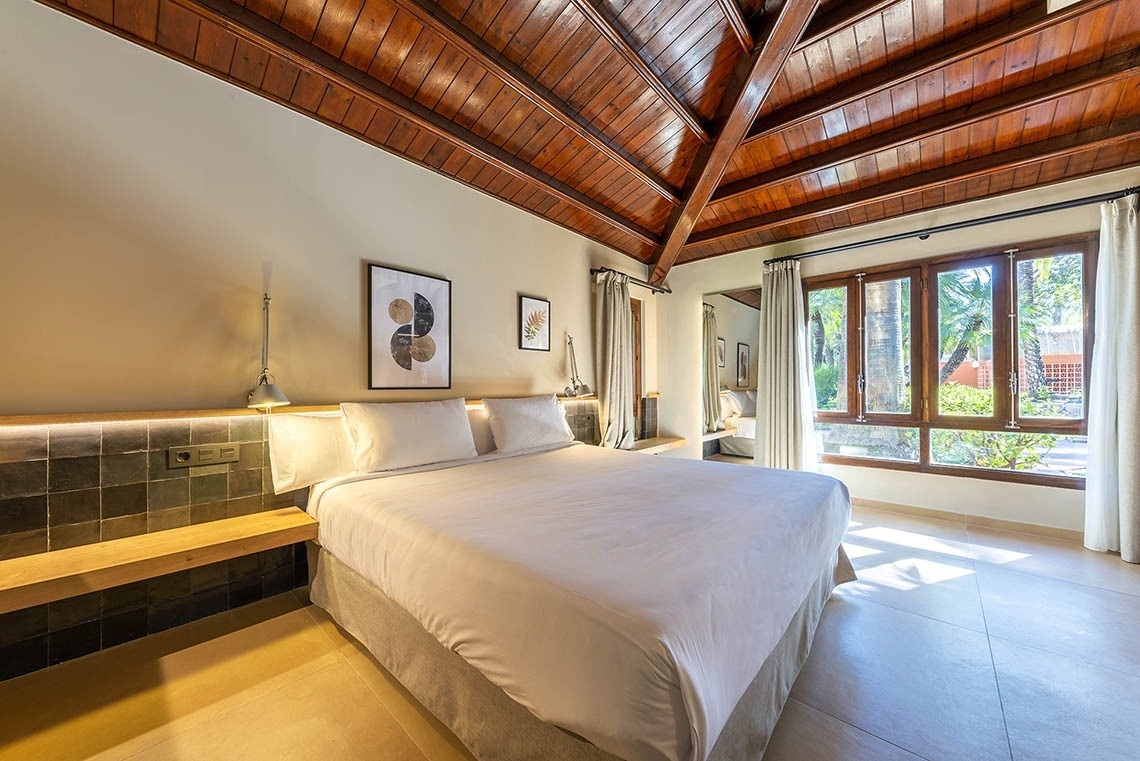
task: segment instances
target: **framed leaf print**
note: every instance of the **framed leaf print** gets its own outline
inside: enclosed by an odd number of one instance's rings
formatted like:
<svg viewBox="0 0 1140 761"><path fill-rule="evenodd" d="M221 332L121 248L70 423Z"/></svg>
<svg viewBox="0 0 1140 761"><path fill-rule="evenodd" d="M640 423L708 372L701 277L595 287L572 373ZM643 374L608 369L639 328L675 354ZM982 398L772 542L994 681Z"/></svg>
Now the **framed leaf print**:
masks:
<svg viewBox="0 0 1140 761"><path fill-rule="evenodd" d="M369 264L369 389L451 388L451 282L445 279L419 274L382 265Z"/></svg>
<svg viewBox="0 0 1140 761"><path fill-rule="evenodd" d="M550 351L550 302L544 299L519 295L519 350Z"/></svg>

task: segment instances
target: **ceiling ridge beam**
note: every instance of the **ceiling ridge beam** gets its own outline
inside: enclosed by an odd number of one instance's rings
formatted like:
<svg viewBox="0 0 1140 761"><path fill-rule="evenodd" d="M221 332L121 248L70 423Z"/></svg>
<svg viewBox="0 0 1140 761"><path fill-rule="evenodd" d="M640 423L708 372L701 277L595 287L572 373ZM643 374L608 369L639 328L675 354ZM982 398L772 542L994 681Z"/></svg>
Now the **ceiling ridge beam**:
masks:
<svg viewBox="0 0 1140 761"><path fill-rule="evenodd" d="M898 4L901 0L865 0L858 3L846 2L841 6L825 14L819 14L813 19L803 37L793 48L793 53L798 52L842 30L852 26L871 16L882 12L892 5Z"/></svg>
<svg viewBox="0 0 1140 761"><path fill-rule="evenodd" d="M691 132L704 142L709 140L709 133L701 117L687 104L680 99L665 83L661 75L643 58L624 32L620 30L616 21L597 4L597 0L570 0L576 9L587 19L610 45L639 75L669 107Z"/></svg>
<svg viewBox="0 0 1140 761"><path fill-rule="evenodd" d="M635 156L616 144L591 122L575 112L567 103L520 67L512 62L460 21L427 0L388 0L463 53L549 115L554 118L675 206L680 200L676 190Z"/></svg>
<svg viewBox="0 0 1140 761"><path fill-rule="evenodd" d="M303 69L319 75L377 106L403 119L512 176L538 185L540 189L574 206L593 217L645 243L656 245L661 241L655 234L549 175L487 140L455 124L403 94L363 73L258 15L227 0L169 0L235 35Z"/></svg>
<svg viewBox="0 0 1140 761"><path fill-rule="evenodd" d="M750 53L755 45L754 39L742 9L735 0L717 0L723 14L728 25L740 44L745 53Z"/></svg>
<svg viewBox="0 0 1140 761"><path fill-rule="evenodd" d="M1031 35L1061 24L1119 0L1083 0L1078 3L1048 14L1043 2L1013 16L999 24L991 25L924 51L898 64L886 66L859 78L774 111L755 124L745 139L745 143L765 138L904 83L942 69L957 62L971 58L991 48L1006 44L1024 36Z"/></svg>
<svg viewBox="0 0 1140 761"><path fill-rule="evenodd" d="M810 219L823 214L845 211L855 207L887 200L903 194L928 190L950 183L973 179L979 176L1013 169L1086 150L1105 147L1140 138L1140 115L1138 115L1035 142L931 170L921 171L885 182L716 227L694 234L687 245L694 246Z"/></svg>
<svg viewBox="0 0 1140 761"><path fill-rule="evenodd" d="M988 99L947 111L795 161L762 174L723 185L714 194L709 205L720 203L769 188L779 184L920 140L1067 96L1080 91L1130 77L1140 70L1140 48L1078 68L1046 80L1039 81Z"/></svg>
<svg viewBox="0 0 1140 761"><path fill-rule="evenodd" d="M737 62L717 112L715 140L700 146L686 179L681 205L673 209L662 235L662 249L654 259L650 282L660 285L675 261L720 181L727 166L770 91L777 75L818 7L820 0L784 0L778 11L764 16L756 48Z"/></svg>

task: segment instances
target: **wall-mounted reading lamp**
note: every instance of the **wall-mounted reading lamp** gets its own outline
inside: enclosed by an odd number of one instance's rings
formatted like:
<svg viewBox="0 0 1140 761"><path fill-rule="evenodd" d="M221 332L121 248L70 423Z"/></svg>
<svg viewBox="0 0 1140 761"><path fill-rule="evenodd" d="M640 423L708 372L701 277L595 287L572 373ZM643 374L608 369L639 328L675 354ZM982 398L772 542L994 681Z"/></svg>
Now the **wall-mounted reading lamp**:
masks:
<svg viewBox="0 0 1140 761"><path fill-rule="evenodd" d="M290 401L276 384L274 376L270 372L268 365L269 343L269 308L271 300L267 293L263 295L263 316L262 370L257 379L257 385L248 395L248 407L261 409L268 412L273 407L289 405Z"/></svg>

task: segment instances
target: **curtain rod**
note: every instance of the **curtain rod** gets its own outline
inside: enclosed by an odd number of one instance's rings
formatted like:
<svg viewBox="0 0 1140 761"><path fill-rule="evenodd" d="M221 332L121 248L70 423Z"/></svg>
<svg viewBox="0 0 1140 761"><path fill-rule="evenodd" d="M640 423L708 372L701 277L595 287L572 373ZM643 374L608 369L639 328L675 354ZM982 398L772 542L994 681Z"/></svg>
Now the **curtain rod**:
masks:
<svg viewBox="0 0 1140 761"><path fill-rule="evenodd" d="M656 293L672 294L671 288L655 285L646 281L632 277L627 275L630 284L636 285L650 290ZM589 270L591 276L606 272L613 272L617 274L625 275L626 274L608 267L596 267Z"/></svg>
<svg viewBox="0 0 1140 761"><path fill-rule="evenodd" d="M1112 192L1065 201L963 221L945 224L914 231L884 236L860 242L839 245L813 251L765 260L765 264L809 258L917 237L924 241L934 234L1004 221L1114 200L1140 192L1140 186Z"/></svg>

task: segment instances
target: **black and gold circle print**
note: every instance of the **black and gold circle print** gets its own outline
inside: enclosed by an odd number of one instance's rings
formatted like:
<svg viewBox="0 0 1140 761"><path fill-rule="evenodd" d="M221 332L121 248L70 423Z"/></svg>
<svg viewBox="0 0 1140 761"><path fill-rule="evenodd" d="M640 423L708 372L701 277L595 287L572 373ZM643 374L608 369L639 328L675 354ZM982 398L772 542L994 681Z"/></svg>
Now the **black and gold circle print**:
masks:
<svg viewBox="0 0 1140 761"><path fill-rule="evenodd" d="M403 298L394 299L388 306L389 315L396 323L404 323L393 334L390 343L391 356L398 365L408 371L413 370L413 362L427 362L435 356L436 344L429 334L434 325L435 319L434 309L428 299L419 293L414 293L414 306Z"/></svg>

